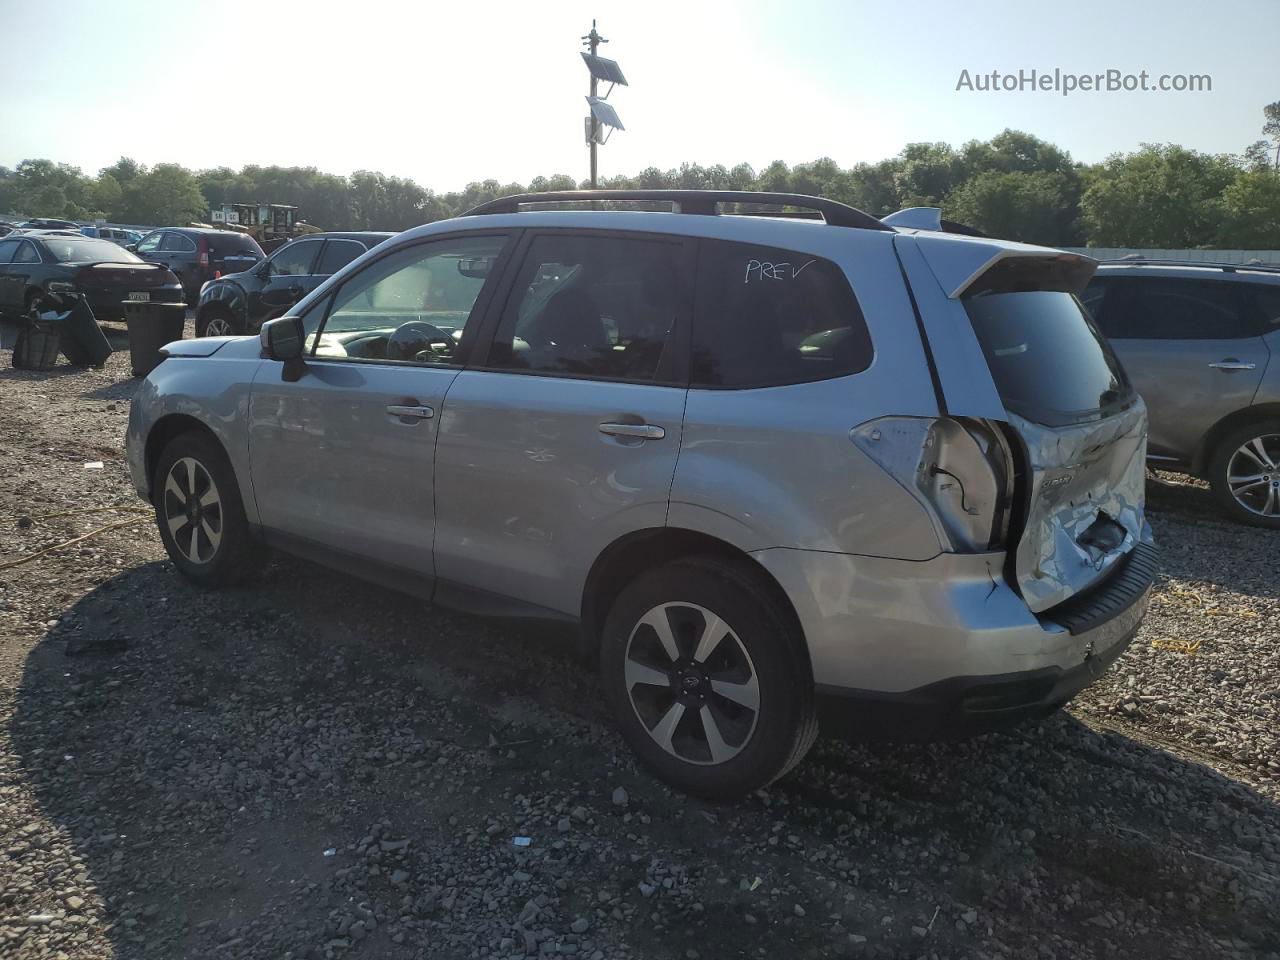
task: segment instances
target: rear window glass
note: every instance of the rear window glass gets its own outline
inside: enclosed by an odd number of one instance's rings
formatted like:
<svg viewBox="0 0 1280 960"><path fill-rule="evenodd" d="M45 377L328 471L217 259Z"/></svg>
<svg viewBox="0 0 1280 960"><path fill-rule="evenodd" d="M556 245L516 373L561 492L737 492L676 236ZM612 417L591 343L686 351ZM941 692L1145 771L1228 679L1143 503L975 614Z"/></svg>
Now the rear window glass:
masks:
<svg viewBox="0 0 1280 960"><path fill-rule="evenodd" d="M1114 354L1081 304L1072 294L1060 291L991 292L965 298L964 303L1005 408L1025 418L1051 427L1093 420L1129 404L1133 393Z"/></svg>
<svg viewBox="0 0 1280 960"><path fill-rule="evenodd" d="M106 240L47 237L42 240L46 249L58 262L110 262L133 263L141 262L137 256L116 244Z"/></svg>
<svg viewBox="0 0 1280 960"><path fill-rule="evenodd" d="M232 232L205 235L210 248L214 253L222 255L239 254L251 255L257 258L262 258L264 254L257 242L249 236Z"/></svg>
<svg viewBox="0 0 1280 960"><path fill-rule="evenodd" d="M859 305L842 270L830 261L797 252L722 241L705 241L699 257L698 306L693 330L692 385L699 387L759 387L820 380L857 373L871 365L872 345Z"/></svg>

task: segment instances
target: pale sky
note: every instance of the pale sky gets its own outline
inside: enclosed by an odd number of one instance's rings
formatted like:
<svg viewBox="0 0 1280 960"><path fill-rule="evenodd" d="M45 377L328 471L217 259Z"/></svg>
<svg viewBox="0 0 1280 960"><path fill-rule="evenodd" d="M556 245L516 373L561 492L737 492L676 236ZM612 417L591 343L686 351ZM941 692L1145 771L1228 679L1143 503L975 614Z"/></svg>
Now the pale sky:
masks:
<svg viewBox="0 0 1280 960"><path fill-rule="evenodd" d="M1069 3L813 0L787 2L567 2L323 0L196 3L0 0L0 53L9 66L0 90L0 166L39 156L71 163L91 174L125 154L149 165L170 160L192 168L247 164L311 165L339 175L370 168L445 192L485 178L526 181L539 174L589 172L582 130L588 74L577 52L593 16L631 84L609 97L627 127L599 151L601 176L693 162L764 165L778 158L793 164L829 155L844 167L893 155L907 142L985 140L1009 126L1064 146L1078 160L1095 161L1146 142L1174 142L1203 151L1237 153L1260 136L1263 104L1280 99L1280 1L1136 3L1076 0ZM980 93L955 90L961 73L1042 71L1210 74L1212 93Z"/></svg>

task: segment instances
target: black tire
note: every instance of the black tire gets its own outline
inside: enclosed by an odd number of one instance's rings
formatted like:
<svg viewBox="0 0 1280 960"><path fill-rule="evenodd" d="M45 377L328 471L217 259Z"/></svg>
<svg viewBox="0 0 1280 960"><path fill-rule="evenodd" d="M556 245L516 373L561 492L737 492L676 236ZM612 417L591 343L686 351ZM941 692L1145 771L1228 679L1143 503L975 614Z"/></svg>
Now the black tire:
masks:
<svg viewBox="0 0 1280 960"><path fill-rule="evenodd" d="M1237 522L1272 529L1280 529L1280 420L1256 420L1232 429L1220 438L1208 461L1208 477L1215 500L1226 515ZM1256 486L1241 491L1241 476L1257 476ZM1237 452L1259 439L1263 442L1261 452L1251 445L1249 453ZM1246 468L1257 472L1243 473Z"/></svg>
<svg viewBox="0 0 1280 960"><path fill-rule="evenodd" d="M164 449L157 462L152 488L158 529L168 555L182 574L197 584L213 587L230 585L251 577L260 570L266 556L266 549L253 535L248 524L233 469L220 444L208 434L193 430L175 437ZM196 512L191 506L190 482L194 468L195 499L204 501L210 489L214 491L217 507L203 506ZM168 483L171 476L185 500L179 500ZM185 515L185 525L172 525L181 515Z"/></svg>
<svg viewBox="0 0 1280 960"><path fill-rule="evenodd" d="M781 778L804 757L818 733L813 682L802 638L791 614L774 596L770 586L746 566L710 557L693 557L674 561L639 577L622 591L608 612L601 639L601 674L604 691L625 739L643 762L659 778L688 793L713 799L734 799ZM749 709L709 688L714 677L729 678L739 690L748 672L755 673L757 707L754 718L747 716ZM706 631L706 616L695 607L718 617L728 631L700 665L691 657L700 634ZM680 657L673 664L664 664L660 638L651 624L658 615L668 624ZM645 669L668 670L670 687L639 682L628 688L627 669ZM715 761L703 717L710 707L721 752L733 750L722 762ZM663 747L657 738L678 702L682 705Z"/></svg>
<svg viewBox="0 0 1280 960"><path fill-rule="evenodd" d="M199 338L208 336L227 335L242 336L247 332L243 321L228 310L210 309L201 313L197 318L195 326L195 336ZM229 334L209 332L209 327L215 320L225 322L231 330Z"/></svg>

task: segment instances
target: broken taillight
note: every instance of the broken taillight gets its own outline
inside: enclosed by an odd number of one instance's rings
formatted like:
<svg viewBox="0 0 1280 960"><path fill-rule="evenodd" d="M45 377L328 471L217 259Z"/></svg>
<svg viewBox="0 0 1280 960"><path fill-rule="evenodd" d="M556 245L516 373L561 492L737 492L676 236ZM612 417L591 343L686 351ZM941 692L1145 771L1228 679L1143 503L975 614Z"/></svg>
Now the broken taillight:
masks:
<svg viewBox="0 0 1280 960"><path fill-rule="evenodd" d="M1014 468L1012 454L998 425L974 418L935 418L885 417L860 425L849 432L853 442L904 487L926 509L945 552L962 553L981 552L1005 546L1008 532Z"/></svg>

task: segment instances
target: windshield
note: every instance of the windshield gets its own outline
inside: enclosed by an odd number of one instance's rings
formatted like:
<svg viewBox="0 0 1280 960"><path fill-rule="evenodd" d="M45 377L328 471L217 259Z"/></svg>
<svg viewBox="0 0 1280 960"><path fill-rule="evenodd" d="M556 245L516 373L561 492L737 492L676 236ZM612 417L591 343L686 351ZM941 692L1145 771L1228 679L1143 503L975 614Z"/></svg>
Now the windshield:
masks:
<svg viewBox="0 0 1280 960"><path fill-rule="evenodd" d="M965 298L965 306L1006 409L1027 419L1048 426L1060 426L1096 419L1128 405L1134 393L1110 348L1075 296L1064 291L991 292Z"/></svg>
<svg viewBox="0 0 1280 960"><path fill-rule="evenodd" d="M142 262L137 256L116 244L106 240L48 237L43 240L44 246L57 262L101 262L138 263Z"/></svg>

